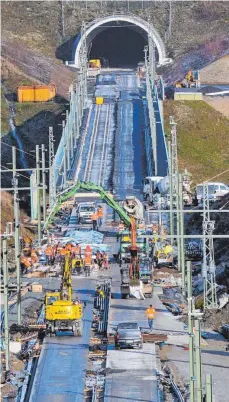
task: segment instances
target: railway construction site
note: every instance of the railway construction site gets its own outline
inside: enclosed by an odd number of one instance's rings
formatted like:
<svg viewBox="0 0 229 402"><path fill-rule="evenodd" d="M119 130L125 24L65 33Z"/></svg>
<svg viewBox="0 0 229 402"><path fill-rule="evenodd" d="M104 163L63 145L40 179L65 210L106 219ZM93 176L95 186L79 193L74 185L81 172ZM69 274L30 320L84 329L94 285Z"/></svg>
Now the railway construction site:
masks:
<svg viewBox="0 0 229 402"><path fill-rule="evenodd" d="M3 189L13 193L14 220L2 227L1 298L1 382L2 400L22 402L116 402L159 402L164 401L227 402L229 392L229 292L228 273L229 265L228 244L229 180L219 181L229 170L224 169L193 187L188 167L182 171L178 162L179 150L177 122L172 115L169 119L169 130L165 134L164 124L168 126L163 109L168 88L158 67L170 68L173 61L167 57L165 45L156 29L138 16L116 12L83 25L74 50L74 61L67 63L76 78L69 88L67 110L61 125L62 133L59 144L55 143L55 128L49 126L49 147L36 145L35 153L29 152L35 164L28 167L23 159L24 151L11 114L11 127L16 144L12 145L12 166L2 170L12 181L12 187ZM109 66L102 55L95 57L93 53L93 29L104 35L105 28L114 30L120 23L123 28L134 27L136 36L141 28L145 45L142 49L142 58L133 65ZM201 89L198 72L192 72L190 82L179 81L180 89ZM24 97L31 96L31 91L38 91L40 97L48 94L48 87L36 86L19 87ZM19 208L28 193L30 198L30 216L22 219ZM227 92L226 84L221 90Z"/></svg>

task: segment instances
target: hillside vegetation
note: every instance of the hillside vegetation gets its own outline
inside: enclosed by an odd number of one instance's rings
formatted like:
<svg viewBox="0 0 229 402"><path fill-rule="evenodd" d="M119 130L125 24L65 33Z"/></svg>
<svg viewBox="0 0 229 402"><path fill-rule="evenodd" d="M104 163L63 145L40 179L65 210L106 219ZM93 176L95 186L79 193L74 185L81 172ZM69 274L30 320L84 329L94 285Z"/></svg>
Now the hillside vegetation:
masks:
<svg viewBox="0 0 229 402"><path fill-rule="evenodd" d="M203 101L177 101L167 100L164 102L165 122L165 127L168 138L170 130L169 119L170 115L174 116L177 126L178 153L179 165L181 169L187 168L192 174L193 184L197 183L215 176L229 168L229 120ZM225 182L229 184L229 171L225 174L220 176L216 180Z"/></svg>

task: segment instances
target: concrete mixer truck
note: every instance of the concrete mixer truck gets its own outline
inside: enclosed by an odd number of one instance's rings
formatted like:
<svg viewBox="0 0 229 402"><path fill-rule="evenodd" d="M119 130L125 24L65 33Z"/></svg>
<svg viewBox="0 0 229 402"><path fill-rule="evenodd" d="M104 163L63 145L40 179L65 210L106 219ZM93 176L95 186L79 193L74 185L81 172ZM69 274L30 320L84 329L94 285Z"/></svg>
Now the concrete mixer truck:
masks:
<svg viewBox="0 0 229 402"><path fill-rule="evenodd" d="M144 199L148 201L151 205L154 201L155 194L160 194L160 195L163 199L163 203L167 207L171 206L170 205L170 193L169 180L169 176L162 177L160 176L154 176L150 177L146 177L143 181L143 193ZM183 195L184 205L191 205L192 203L192 197L191 192L187 185L187 182L186 177L184 174L183 181Z"/></svg>

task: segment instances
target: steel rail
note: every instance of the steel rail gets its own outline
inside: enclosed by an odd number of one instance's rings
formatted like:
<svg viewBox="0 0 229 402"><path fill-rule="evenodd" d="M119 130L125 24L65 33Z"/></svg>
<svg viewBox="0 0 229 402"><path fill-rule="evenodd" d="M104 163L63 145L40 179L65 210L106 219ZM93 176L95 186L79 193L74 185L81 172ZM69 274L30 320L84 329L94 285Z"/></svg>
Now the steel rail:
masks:
<svg viewBox="0 0 229 402"><path fill-rule="evenodd" d="M98 116L96 121L96 125L95 129L94 136L92 139L92 149L90 155L89 162L88 173L88 177L87 178L89 182L90 180L90 179L92 171L92 167L94 159L95 149L96 141L98 137L99 127L100 117L102 114L102 109L100 105L98 107Z"/></svg>
<svg viewBox="0 0 229 402"><path fill-rule="evenodd" d="M109 136L110 139L110 133L111 133L110 129L111 123L111 118L112 112L111 114L112 107L110 104L110 111L108 125L109 131L108 129L108 133L107 140ZM107 165L108 149L108 143L107 143L104 162L104 166L106 167ZM103 180L102 185L104 188L105 184L105 169L103 172Z"/></svg>
<svg viewBox="0 0 229 402"><path fill-rule="evenodd" d="M75 173L73 177L75 183L76 181L77 183L80 170L82 157L85 141L88 131L89 124L91 116L92 110L92 106L89 111L88 117L85 129L82 136L80 144L80 148L79 157L77 163L76 170L75 168Z"/></svg>
<svg viewBox="0 0 229 402"><path fill-rule="evenodd" d="M84 181L89 181L90 179L90 171L92 163L93 156L94 152L93 153L92 149L94 150L95 143L98 126L99 118L101 110L101 107L97 105L96 106L96 112L93 127L92 134L90 139L90 143L87 161L85 169L84 177Z"/></svg>
<svg viewBox="0 0 229 402"><path fill-rule="evenodd" d="M110 120L110 114L111 106L109 103L107 110L105 125L104 137L103 144L101 160L100 167L99 177L98 184L102 186L103 186L104 182L104 175L106 167L106 162L105 157L107 149L107 141L109 132Z"/></svg>

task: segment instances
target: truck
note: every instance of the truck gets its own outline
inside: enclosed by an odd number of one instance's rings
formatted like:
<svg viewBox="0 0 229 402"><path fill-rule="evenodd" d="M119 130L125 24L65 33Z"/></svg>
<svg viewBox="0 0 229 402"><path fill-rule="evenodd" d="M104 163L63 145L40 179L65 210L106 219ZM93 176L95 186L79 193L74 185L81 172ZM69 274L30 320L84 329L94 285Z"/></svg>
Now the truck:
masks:
<svg viewBox="0 0 229 402"><path fill-rule="evenodd" d="M119 260L120 264L130 262L130 255L131 239L131 235L129 230L125 230L119 235L120 241ZM138 253L138 255L144 257L147 255L148 249L147 243L145 238L139 237L138 238L138 233L142 235L142 230L137 230L137 235L136 242Z"/></svg>
<svg viewBox="0 0 229 402"><path fill-rule="evenodd" d="M168 208L170 205L170 187L169 176L162 177L160 176L151 176L153 177L147 176L143 181L143 196L146 201L150 204L154 203L155 196L159 194L162 198L161 203L166 205ZM183 177L183 199L184 205L192 205L193 199L190 188L191 181L190 180L190 174L185 170ZM175 207L175 202L174 205Z"/></svg>
<svg viewBox="0 0 229 402"><path fill-rule="evenodd" d="M50 292L46 293L45 300L45 311L46 333L47 336L55 336L61 332L71 332L73 336L81 336L83 327L82 328L82 323L83 311L82 302L76 299L74 301L72 295L73 294L71 278L71 269L72 269L70 257L68 254L65 258L65 262L63 267L63 271L61 284L59 292Z"/></svg>

